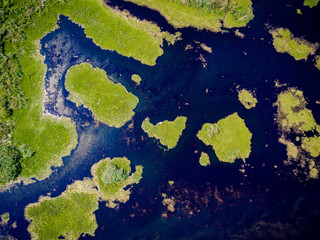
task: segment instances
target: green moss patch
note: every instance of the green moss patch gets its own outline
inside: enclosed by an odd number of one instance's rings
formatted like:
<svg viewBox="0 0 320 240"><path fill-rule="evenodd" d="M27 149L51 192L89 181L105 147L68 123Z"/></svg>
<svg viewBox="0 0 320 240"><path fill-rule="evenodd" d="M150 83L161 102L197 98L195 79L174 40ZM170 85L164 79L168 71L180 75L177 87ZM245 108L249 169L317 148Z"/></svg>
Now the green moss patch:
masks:
<svg viewBox="0 0 320 240"><path fill-rule="evenodd" d="M239 100L243 105L246 109L250 109L255 107L257 103L258 102L256 98L254 97L252 92L245 89L241 89L243 90L238 91L238 98Z"/></svg>
<svg viewBox="0 0 320 240"><path fill-rule="evenodd" d="M201 156L200 157L199 162L201 166L206 166L210 165L210 159L208 154L204 152L201 152Z"/></svg>
<svg viewBox="0 0 320 240"><path fill-rule="evenodd" d="M130 185L139 183L139 182L142 177L143 167L140 165L136 166L135 172L131 174L130 161L125 157L121 158L116 158L112 159L108 158L102 160L92 166L91 173L93 177L93 181L98 188L99 194L100 199L108 202L111 207L115 201L122 202L126 202L129 198L131 191L130 189L124 190L124 188Z"/></svg>
<svg viewBox="0 0 320 240"><path fill-rule="evenodd" d="M78 239L81 235L85 235L87 234L93 236L95 231L98 226L94 212L98 209L98 192L94 189L91 180L87 180L85 181L77 181L68 187L66 191L56 198L45 197L41 197L37 203L31 204L28 205L25 210L25 216L28 221L31 222L28 228L32 239L59 239L59 236L63 236L66 239Z"/></svg>
<svg viewBox="0 0 320 240"><path fill-rule="evenodd" d="M78 105L83 105L92 111L96 119L101 121L112 127L120 127L130 120L135 113L133 110L139 102L138 98L132 94L127 92L124 86L120 84L116 84L109 80L104 70L97 68L93 68L89 63L82 63L82 64L71 67L66 74L66 80L65 82L66 90L70 92L68 99L74 102Z"/></svg>
<svg viewBox="0 0 320 240"><path fill-rule="evenodd" d="M142 81L141 77L137 74L133 74L131 77L132 82L133 81L138 85L140 85L141 80Z"/></svg>
<svg viewBox="0 0 320 240"><path fill-rule="evenodd" d="M283 53L287 53L289 54L297 60L305 60L307 59L309 55L314 55L318 47L318 44L313 44L301 38L295 38L292 34L289 29L281 28L277 28L269 31L273 38L273 45L275 48L277 52Z"/></svg>
<svg viewBox="0 0 320 240"><path fill-rule="evenodd" d="M160 12L167 20L171 24L178 28L187 27L191 26L200 29L207 29L216 32L221 31L222 23L225 28L242 27L246 26L249 21L253 19L254 15L253 14L252 4L251 0L233 0L227 1L223 0L213 1L206 0L202 1L194 0L188 0L184 1L178 0L127 0L135 3L139 5L146 6Z"/></svg>
<svg viewBox="0 0 320 240"><path fill-rule="evenodd" d="M174 148L177 144L182 133L186 126L187 117L179 116L174 120L172 121L166 121L160 122L155 125L151 124L149 118L146 118L143 122L141 128L147 133L149 137L153 137L160 140L160 143L170 149Z"/></svg>
<svg viewBox="0 0 320 240"><path fill-rule="evenodd" d="M238 158L244 160L249 157L251 150L251 143L252 135L248 128L247 128L243 119L239 117L237 113L234 113L221 120L214 124L206 123L203 125L201 130L197 133L197 137L207 145L212 146L219 160L223 162L227 162L232 163Z"/></svg>
<svg viewBox="0 0 320 240"><path fill-rule="evenodd" d="M319 2L319 0L304 0L304 1L303 5L306 6L310 7L311 8L317 6L317 5Z"/></svg>

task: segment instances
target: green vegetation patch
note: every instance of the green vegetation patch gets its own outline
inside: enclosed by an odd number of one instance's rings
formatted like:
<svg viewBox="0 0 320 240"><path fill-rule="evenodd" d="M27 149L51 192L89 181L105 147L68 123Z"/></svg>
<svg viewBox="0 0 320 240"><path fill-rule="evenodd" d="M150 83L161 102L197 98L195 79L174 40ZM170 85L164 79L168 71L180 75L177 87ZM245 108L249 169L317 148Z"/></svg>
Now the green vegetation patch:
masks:
<svg viewBox="0 0 320 240"><path fill-rule="evenodd" d="M66 90L70 92L68 99L74 102L78 105L84 105L91 110L96 119L103 122L112 127L121 127L133 117L134 113L133 109L137 106L139 99L131 93L128 93L124 86L120 84L116 84L109 80L104 70L97 68L93 68L89 63L84 63L72 67L67 71L65 84Z"/></svg>
<svg viewBox="0 0 320 240"><path fill-rule="evenodd" d="M138 183L142 177L143 167L140 165L136 166L135 172L131 174L130 161L125 157L121 158L116 158L112 159L108 158L102 160L92 166L91 171L95 185L98 187L99 195L100 199L108 202L110 206L113 206L113 202L117 201L120 202L126 202L129 198L131 191L130 189L124 190L127 186Z"/></svg>
<svg viewBox="0 0 320 240"><path fill-rule="evenodd" d="M252 134L246 126L244 120L238 116L238 113L234 113L221 120L214 124L206 123L203 125L201 130L197 133L197 137L207 145L212 146L219 160L223 162L227 162L232 163L238 158L244 160L249 157L251 150L251 144Z"/></svg>
<svg viewBox="0 0 320 240"><path fill-rule="evenodd" d="M170 121L166 120L162 122L160 122L155 125L151 124L149 118L146 118L143 122L141 128L147 133L149 137L153 137L160 140L160 143L170 149L174 148L177 144L182 133L186 126L187 117L179 116L173 121Z"/></svg>
<svg viewBox="0 0 320 240"><path fill-rule="evenodd" d="M133 74L131 77L132 82L133 81L138 85L140 85L141 80L142 81L141 77L137 74Z"/></svg>
<svg viewBox="0 0 320 240"><path fill-rule="evenodd" d="M277 114L277 121L280 125L282 130L288 133L292 130L298 133L301 133L305 131L310 131L315 130L316 126L317 125L312 113L311 110L307 109L306 106L307 103L303 96L303 92L294 88L289 88L289 89L279 94L277 101L274 105L278 107Z"/></svg>
<svg viewBox="0 0 320 240"><path fill-rule="evenodd" d="M1 217L0 226L3 226L7 225L10 220L10 215L7 211L6 213L3 213L0 217Z"/></svg>
<svg viewBox="0 0 320 240"><path fill-rule="evenodd" d="M59 239L60 235L67 239L78 239L81 235L85 235L87 234L93 236L95 231L98 226L94 212L98 209L98 192L93 187L91 180L86 180L84 181L77 181L71 185L68 186L66 191L56 198L46 197L40 197L39 202L28 205L25 209L25 216L28 221L31 222L28 229L32 239Z"/></svg>
<svg viewBox="0 0 320 240"><path fill-rule="evenodd" d="M310 7L311 8L317 6L317 5L319 2L319 0L304 0L304 1L303 5L306 6Z"/></svg>
<svg viewBox="0 0 320 240"><path fill-rule="evenodd" d="M286 145L288 160L284 163L291 165L296 164L296 168L294 170L294 175L299 175L303 174L308 178L318 178L320 166L318 162L314 159L320 155L320 127L316 122L311 111L306 108L307 103L303 95L303 92L294 88L290 88L285 91L281 92L278 96L277 102L273 105L277 106L277 114L276 121L278 124L281 135L279 142ZM295 136L297 142L301 139L301 145L296 143L290 139Z"/></svg>
<svg viewBox="0 0 320 240"><path fill-rule="evenodd" d="M241 89L243 90L238 91L238 98L239 100L243 105L246 109L250 109L255 107L257 103L258 102L256 98L254 97L252 92L245 89Z"/></svg>
<svg viewBox="0 0 320 240"><path fill-rule="evenodd" d="M201 156L200 157L199 162L201 166L206 166L210 165L210 159L208 154L204 152L201 152Z"/></svg>
<svg viewBox="0 0 320 240"><path fill-rule="evenodd" d="M315 65L318 70L320 70L320 55L317 55L315 58Z"/></svg>
<svg viewBox="0 0 320 240"><path fill-rule="evenodd" d="M171 24L178 28L188 27L191 26L200 29L207 29L216 32L221 31L222 23L225 28L242 27L246 26L249 21L253 19L254 15L253 14L252 4L251 0L219 0L215 1L205 0L199 1L201 0L125 0L133 2L139 5L146 6L160 12L167 20Z"/></svg>
<svg viewBox="0 0 320 240"><path fill-rule="evenodd" d="M301 38L295 38L289 29L281 28L277 28L269 31L273 38L273 45L277 52L283 53L287 53L289 54L297 60L307 59L309 55L314 55L318 47L318 44L313 44Z"/></svg>

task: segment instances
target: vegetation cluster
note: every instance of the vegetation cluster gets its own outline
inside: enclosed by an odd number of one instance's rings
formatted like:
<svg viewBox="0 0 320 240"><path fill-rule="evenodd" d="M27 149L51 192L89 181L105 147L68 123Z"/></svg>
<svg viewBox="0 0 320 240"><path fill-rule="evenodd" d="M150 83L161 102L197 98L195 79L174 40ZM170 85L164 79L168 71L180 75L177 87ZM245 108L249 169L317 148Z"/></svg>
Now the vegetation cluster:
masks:
<svg viewBox="0 0 320 240"><path fill-rule="evenodd" d="M241 102L246 109L250 109L255 107L258 101L257 102L257 98L254 97L252 92L248 90L244 89L243 89L239 91L238 92L238 98L240 102Z"/></svg>
<svg viewBox="0 0 320 240"><path fill-rule="evenodd" d="M207 145L212 146L219 160L223 162L227 162L232 163L239 158L245 161L246 158L248 158L251 152L251 144L252 134L246 126L244 120L236 113L234 113L224 118L213 124L209 123L203 124L202 129L197 133L197 137L203 142Z"/></svg>

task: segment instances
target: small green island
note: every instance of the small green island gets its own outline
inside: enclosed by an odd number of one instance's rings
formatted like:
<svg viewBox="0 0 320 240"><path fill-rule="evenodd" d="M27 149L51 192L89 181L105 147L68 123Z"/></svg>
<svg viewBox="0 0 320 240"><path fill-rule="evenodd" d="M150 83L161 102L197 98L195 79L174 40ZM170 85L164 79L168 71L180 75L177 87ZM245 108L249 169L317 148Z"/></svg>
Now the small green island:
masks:
<svg viewBox="0 0 320 240"><path fill-rule="evenodd" d="M242 159L244 162L246 158L248 158L251 152L251 143L252 135L248 128L247 128L243 119L239 117L238 113L234 113L220 120L216 124L206 123L201 127L203 128L196 134L198 138L207 145L212 146L219 160L223 162L233 163L237 159Z"/></svg>
<svg viewBox="0 0 320 240"><path fill-rule="evenodd" d="M273 45L276 51L280 53L287 53L292 56L296 60L307 60L308 56L310 55L314 55L319 45L316 43L314 44L309 42L304 39L300 38L295 38L289 29L283 28L274 28L276 29L272 29L268 32L272 35L273 39Z"/></svg>
<svg viewBox="0 0 320 240"><path fill-rule="evenodd" d="M38 202L30 204L25 208L25 217L30 223L28 230L32 239L59 239L60 235L69 240L77 239L87 234L93 236L98 226L94 212L99 208L98 201L103 201L107 202L107 206L113 208L117 206L117 203L123 203L129 200L131 189L124 190L127 186L138 183L142 177L143 167L140 165L136 166L136 171L130 175L131 171L130 162L126 157L121 158L116 158L112 159L108 158L101 160L92 166L91 171L93 179L86 178L81 181L76 181L72 184L68 186L66 190L60 195L54 198L48 196L40 197Z"/></svg>
<svg viewBox="0 0 320 240"><path fill-rule="evenodd" d="M93 68L89 63L83 63L72 67L67 71L65 84L66 90L70 92L68 99L74 102L78 105L83 105L91 110L96 119L112 127L121 127L133 117L134 113L133 109L137 106L139 99L131 93L128 93L124 86L120 84L116 84L109 80L104 70L97 68Z"/></svg>
<svg viewBox="0 0 320 240"><path fill-rule="evenodd" d="M319 2L319 0L304 0L304 1L303 5L306 6L310 7L311 8L317 6L317 5Z"/></svg>
<svg viewBox="0 0 320 240"><path fill-rule="evenodd" d="M138 85L140 85L141 80L142 81L141 77L137 74L133 74L131 77L132 82L133 81Z"/></svg>
<svg viewBox="0 0 320 240"><path fill-rule="evenodd" d="M149 118L147 118L143 121L141 126L143 130L147 133L149 137L153 137L161 141L160 142L160 143L170 149L174 148L177 144L182 133L186 126L187 117L179 116L172 121L165 120L165 121L157 123L158 124L154 125L151 123Z"/></svg>
<svg viewBox="0 0 320 240"><path fill-rule="evenodd" d="M199 162L201 166L206 166L210 165L210 159L208 154L204 152L201 152L201 155L199 159Z"/></svg>
<svg viewBox="0 0 320 240"><path fill-rule="evenodd" d="M130 189L124 190L124 188L130 185L139 183L139 182L142 177L143 167L140 165L136 166L135 172L131 174L130 161L125 157L121 158L116 158L112 159L108 158L102 160L92 166L91 171L95 185L98 187L99 195L100 199L107 202L110 207L115 205L115 201L124 203L128 200L130 195L131 191Z"/></svg>
<svg viewBox="0 0 320 240"><path fill-rule="evenodd" d="M295 163L300 167L294 170L295 174L303 173L309 178L315 179L318 178L320 166L315 158L320 155L320 127L315 120L311 110L307 108L307 102L303 96L303 92L295 88L289 88L278 95L277 102L273 105L277 107L277 113L276 122L278 125L281 135L278 141L286 146L287 154L288 158L286 163L290 164ZM296 140L301 140L301 144L294 142L296 141L291 140L292 136L296 136Z"/></svg>
<svg viewBox="0 0 320 240"><path fill-rule="evenodd" d="M240 102L241 102L246 109L250 109L255 107L258 101L257 102L257 98L255 98L252 92L248 90L244 89L243 89L239 91L238 92L238 98Z"/></svg>
<svg viewBox="0 0 320 240"><path fill-rule="evenodd" d="M232 0L226 1L222 0L214 1L206 0L202 1L194 0L183 1L179 0L125 0L133 2L139 5L148 7L160 12L166 19L169 23L178 28L189 27L194 27L198 29L207 29L216 32L220 32L222 26L226 28L244 27L254 18L252 4L251 0Z"/></svg>
<svg viewBox="0 0 320 240"><path fill-rule="evenodd" d="M10 220L10 215L7 211L6 213L4 213L0 216L1 220L0 222L0 226L4 226L7 225Z"/></svg>

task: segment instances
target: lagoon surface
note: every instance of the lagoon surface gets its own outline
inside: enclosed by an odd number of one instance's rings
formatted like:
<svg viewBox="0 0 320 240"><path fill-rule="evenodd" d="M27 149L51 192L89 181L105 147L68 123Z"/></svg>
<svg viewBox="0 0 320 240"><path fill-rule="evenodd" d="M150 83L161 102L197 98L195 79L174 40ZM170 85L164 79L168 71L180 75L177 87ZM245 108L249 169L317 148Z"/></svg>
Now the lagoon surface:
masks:
<svg viewBox="0 0 320 240"><path fill-rule="evenodd" d="M83 29L64 16L60 16L57 29L41 39L41 53L45 58L47 69L45 84L46 97L44 102L45 112L52 115L70 117L77 127L79 144L69 157L64 157L64 166L57 168L49 178L29 185L18 185L7 191L0 193L0 212L10 212L10 224L17 221L17 228L3 227L0 234L13 236L18 239L29 239L28 223L24 218L24 208L30 203L37 202L40 195L59 196L71 182L91 176L90 167L104 157L127 157L133 166L143 165L143 177L139 184L133 186L129 201L123 204L117 209L107 208L102 202L96 212L98 226L94 237L86 236L82 239L320 239L320 179L305 181L293 174L293 166L284 166L283 161L287 159L285 146L278 142L279 134L274 120L277 109L273 106L278 94L287 87L275 87L275 81L302 90L316 121L320 124L320 105L315 102L320 99L320 71L315 68L311 58L307 61L295 61L290 55L277 53L272 44L272 37L268 32L268 26L288 27L296 36L303 36L311 42L320 42L320 6L311 9L304 7L302 16L296 13L296 8L302 8L302 1L253 1L254 17L248 26L239 30L245 35L243 39L236 37L233 29L227 33L215 33L188 28L180 29L182 39L173 45L163 44L164 54L158 58L155 66L147 66L133 59L122 56L115 52L103 50L86 37ZM121 128L112 128L96 121L88 109L67 100L68 94L64 85L66 72L70 67L83 62L87 62L106 71L109 79L124 86L130 92L139 98L133 119ZM195 136L205 122L214 123L235 112L239 114L252 134L251 154L244 164L242 160L236 160L234 164L220 162L211 147L203 143ZM149 138L141 128L142 121L148 116L153 124L167 120L173 121L178 115L187 117L186 127L176 147L169 151L164 151L155 139ZM161 15L149 9L119 0L112 0L109 5L127 9L139 18L153 20L165 31L174 32L174 28L167 23ZM255 92L258 100L256 107L248 110L238 100L237 85ZM162 202L162 192L176 200L175 212L167 211ZM198 163L201 151L209 153L211 165L204 167ZM131 74L137 74L143 79L138 87L131 79ZM212 54L200 47L200 42L212 47ZM204 56L207 66L203 66L200 56ZM190 44L192 49L184 50Z"/></svg>

